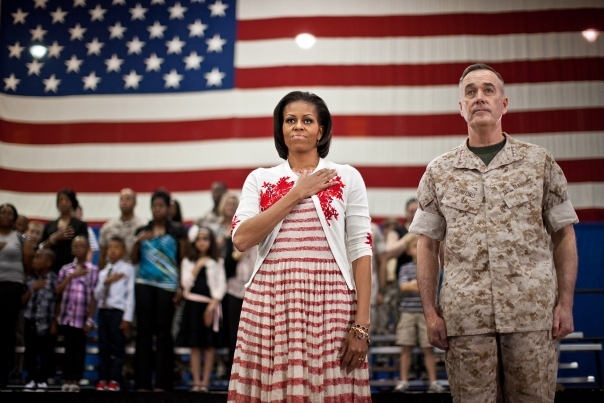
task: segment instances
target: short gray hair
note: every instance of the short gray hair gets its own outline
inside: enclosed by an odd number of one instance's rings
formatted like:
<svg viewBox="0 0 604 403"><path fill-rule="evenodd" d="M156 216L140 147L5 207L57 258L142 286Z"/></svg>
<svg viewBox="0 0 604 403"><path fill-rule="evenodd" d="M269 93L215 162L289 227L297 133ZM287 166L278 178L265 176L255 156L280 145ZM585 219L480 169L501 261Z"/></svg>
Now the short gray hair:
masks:
<svg viewBox="0 0 604 403"><path fill-rule="evenodd" d="M459 83L460 91L462 88L462 83L464 78L470 73L477 70L488 70L494 73L501 82L503 88L504 84L504 81L502 77L495 69L488 65L481 63L477 63L467 67L462 74L461 79L460 77Z"/></svg>

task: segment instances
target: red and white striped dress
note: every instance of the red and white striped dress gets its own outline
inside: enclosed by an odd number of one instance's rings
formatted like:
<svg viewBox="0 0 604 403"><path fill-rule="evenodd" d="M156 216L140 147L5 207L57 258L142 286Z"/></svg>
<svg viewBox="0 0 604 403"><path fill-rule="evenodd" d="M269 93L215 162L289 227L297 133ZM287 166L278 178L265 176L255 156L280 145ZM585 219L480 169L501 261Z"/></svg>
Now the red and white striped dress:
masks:
<svg viewBox="0 0 604 403"><path fill-rule="evenodd" d="M323 402L330 403L371 402L367 363L348 374L340 368L341 361L337 357L353 321L356 311L356 292L349 289L331 251L311 198L307 198L298 204L286 217L270 251L245 294L228 396L228 402L246 403L267 402Z"/></svg>

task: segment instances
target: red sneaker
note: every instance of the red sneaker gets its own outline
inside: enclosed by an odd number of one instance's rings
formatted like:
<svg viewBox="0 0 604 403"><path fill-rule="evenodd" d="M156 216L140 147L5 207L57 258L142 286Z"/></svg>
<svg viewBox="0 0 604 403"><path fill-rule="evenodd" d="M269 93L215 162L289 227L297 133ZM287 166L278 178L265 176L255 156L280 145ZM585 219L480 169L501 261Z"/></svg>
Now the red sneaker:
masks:
<svg viewBox="0 0 604 403"><path fill-rule="evenodd" d="M120 385L118 382L114 381L110 381L107 387L108 392L109 391L113 391L115 392L120 391Z"/></svg>
<svg viewBox="0 0 604 403"><path fill-rule="evenodd" d="M103 391L107 390L107 386L108 386L106 381L102 380L97 383L96 388L97 391Z"/></svg>

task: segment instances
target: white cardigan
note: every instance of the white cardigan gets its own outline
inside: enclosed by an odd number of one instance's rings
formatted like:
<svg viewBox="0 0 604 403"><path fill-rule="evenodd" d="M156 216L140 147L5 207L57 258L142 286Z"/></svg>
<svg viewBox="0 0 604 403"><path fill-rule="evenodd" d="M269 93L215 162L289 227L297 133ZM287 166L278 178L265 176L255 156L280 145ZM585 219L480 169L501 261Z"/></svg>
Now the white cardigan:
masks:
<svg viewBox="0 0 604 403"><path fill-rule="evenodd" d="M337 175L335 179L341 182L340 186L334 186L311 196L331 250L349 288L354 290L354 283L351 274L351 263L362 256L372 256L370 219L365 184L359 172L349 165L342 165L321 159L315 171L325 168L335 169ZM232 222L232 237L241 223L267 209L289 191L295 184L298 178L287 161L273 168L258 168L248 175L243 188L240 203ZM260 242L258 253L253 273L246 287L250 285L273 244L282 225L280 221L265 239Z"/></svg>
<svg viewBox="0 0 604 403"><path fill-rule="evenodd" d="M206 269L206 278L207 284L210 290L211 297L221 301L225 295L227 286L226 277L222 258L218 262L212 259L208 259L205 265ZM181 284L183 288L183 296L185 299L189 299L191 288L194 286L196 279L193 275L193 271L197 263L186 258L181 261Z"/></svg>

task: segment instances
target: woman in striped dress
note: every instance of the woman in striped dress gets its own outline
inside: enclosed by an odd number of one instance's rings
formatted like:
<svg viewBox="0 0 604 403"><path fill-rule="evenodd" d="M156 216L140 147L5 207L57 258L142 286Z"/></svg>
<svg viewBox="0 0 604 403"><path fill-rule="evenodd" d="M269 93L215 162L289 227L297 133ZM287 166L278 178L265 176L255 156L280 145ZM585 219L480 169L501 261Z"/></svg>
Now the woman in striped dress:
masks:
<svg viewBox="0 0 604 403"><path fill-rule="evenodd" d="M332 125L331 116L323 100L316 95L304 92L291 92L280 101L274 111L274 134L277 151L286 162L272 168L255 170L248 177L244 185L240 204L234 217L232 235L235 246L240 252L259 244L257 261L245 294L228 396L228 402L371 402L366 358L368 339L371 281L371 234L365 186L359 172L348 165L339 165L323 159L329 151Z"/></svg>

